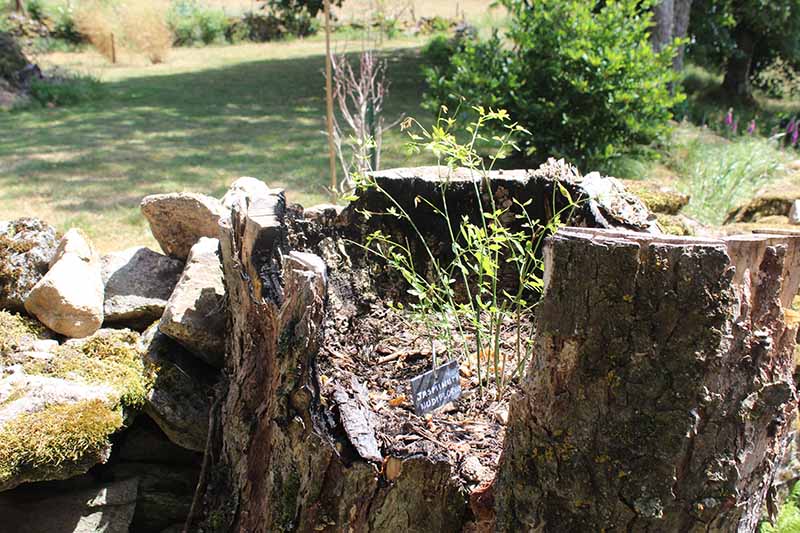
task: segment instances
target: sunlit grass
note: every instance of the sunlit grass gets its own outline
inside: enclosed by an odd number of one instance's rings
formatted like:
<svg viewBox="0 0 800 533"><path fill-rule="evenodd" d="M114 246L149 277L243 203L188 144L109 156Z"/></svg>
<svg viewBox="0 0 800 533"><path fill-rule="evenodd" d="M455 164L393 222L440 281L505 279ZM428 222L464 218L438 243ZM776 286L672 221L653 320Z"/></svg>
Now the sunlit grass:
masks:
<svg viewBox="0 0 800 533"><path fill-rule="evenodd" d="M743 136L728 140L712 136L694 128L683 126L674 137L669 163L680 177L677 185L692 198L684 212L704 223L721 224L732 207L753 196L761 187L787 176L786 164L791 159L775 142L765 138L753 136Z"/></svg>
<svg viewBox="0 0 800 533"><path fill-rule="evenodd" d="M110 66L96 53L56 54L40 58L45 65L65 65L75 71L86 72L105 80L107 97L73 107L49 109L39 108L0 115L0 219L37 215L64 230L74 225L87 231L101 249L108 250L138 244L154 244L138 211L139 200L146 194L175 191L194 191L220 196L234 179L243 175L255 176L275 187L286 187L290 201L309 205L327 200L327 143L324 135L323 42L299 41L288 43L253 44L175 50L166 64L151 66L124 56L120 65ZM404 113L425 119L429 116L420 108L422 80L416 47L423 41L406 39L388 43L389 73L392 82L386 108L386 117L392 119ZM395 129L384 136L384 167L411 164L404 150L406 135Z"/></svg>
<svg viewBox="0 0 800 533"><path fill-rule="evenodd" d="M781 507L778 517L774 526L768 523L761 524L760 533L800 533L800 498L800 483L796 483L793 488L787 499Z"/></svg>

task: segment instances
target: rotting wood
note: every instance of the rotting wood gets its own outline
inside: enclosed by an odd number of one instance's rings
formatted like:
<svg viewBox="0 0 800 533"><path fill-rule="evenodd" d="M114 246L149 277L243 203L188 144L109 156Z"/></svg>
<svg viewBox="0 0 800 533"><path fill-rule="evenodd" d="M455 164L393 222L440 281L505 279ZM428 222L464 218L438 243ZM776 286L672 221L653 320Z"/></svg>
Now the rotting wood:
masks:
<svg viewBox="0 0 800 533"><path fill-rule="evenodd" d="M217 474L207 491L201 528L205 531L269 532L278 531L460 531L466 519L466 498L459 484L452 479L451 465L437 457L383 457L371 427L372 414L366 390L355 377L335 383L336 393L328 398L320 397L317 368L328 280L325 263L316 255L285 249L286 227L282 197L241 198L222 230L221 244L230 313L226 372L228 384L220 415L222 442L213 470Z"/></svg>

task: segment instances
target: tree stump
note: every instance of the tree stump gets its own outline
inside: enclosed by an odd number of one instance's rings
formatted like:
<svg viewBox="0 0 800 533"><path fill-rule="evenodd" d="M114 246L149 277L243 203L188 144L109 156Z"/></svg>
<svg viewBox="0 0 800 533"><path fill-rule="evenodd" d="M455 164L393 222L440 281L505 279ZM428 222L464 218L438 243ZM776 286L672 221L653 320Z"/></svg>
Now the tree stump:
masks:
<svg viewBox="0 0 800 533"><path fill-rule="evenodd" d="M535 353L517 400L512 403L503 454L495 486L497 531L688 531L754 532L788 439L798 403L793 375L796 326L786 324L783 310L797 291L797 237L770 235L739 236L723 240L706 240L576 228L561 230L545 244L546 288L538 316Z"/></svg>
<svg viewBox="0 0 800 533"><path fill-rule="evenodd" d="M221 246L230 312L226 362L227 390L222 391L219 442L212 447L208 486L199 527L201 531L238 531L251 533L283 531L459 531L465 519L466 497L451 475L449 463L428 457L383 457L374 436L371 411L364 390L356 378L338 384L333 398L321 397L317 367L328 280L325 263L315 254L287 250L286 213L282 194L263 197L241 197L232 210L230 221L223 223Z"/></svg>
<svg viewBox="0 0 800 533"><path fill-rule="evenodd" d="M754 531L788 440L798 400L792 374L796 327L784 318L800 279L800 236L758 235L703 240L606 229L565 228L549 239L545 249L546 292L538 312L535 356L513 402L504 437L502 417L480 424L481 444L506 442L479 458L473 441L462 441L455 451L428 430L436 423L454 433L464 430L440 412L428 421L396 403L407 375L376 372L382 358L376 356L378 342L405 326L389 322L383 295L394 289L383 284L354 242L375 229L376 219L359 220L357 208L371 209L369 193L342 213L304 218L301 210L287 208L281 192L242 193L232 200L231 216L223 220L220 241L229 312L225 375L211 418L208 445L190 531L248 532L609 531ZM442 195L429 179L397 173L381 179L416 210L415 194ZM556 184L539 176L497 176L507 193L542 188L549 200ZM585 201L588 206L574 221L588 225L609 221L611 211ZM475 189L468 176L447 191L462 212L470 206L456 196ZM436 226L422 221L424 237L436 238ZM389 219L388 230L402 234L409 230ZM431 361L421 359L407 368L428 370Z"/></svg>

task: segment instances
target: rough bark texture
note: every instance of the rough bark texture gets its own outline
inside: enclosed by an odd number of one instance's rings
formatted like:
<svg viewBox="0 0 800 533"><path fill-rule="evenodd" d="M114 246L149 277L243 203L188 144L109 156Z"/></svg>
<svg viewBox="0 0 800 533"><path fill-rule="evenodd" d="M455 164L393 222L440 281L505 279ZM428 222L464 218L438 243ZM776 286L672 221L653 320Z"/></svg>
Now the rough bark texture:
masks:
<svg viewBox="0 0 800 533"><path fill-rule="evenodd" d="M654 25L651 34L651 40L654 50L659 51L672 42L674 29L674 0L663 0L653 7L653 21Z"/></svg>
<svg viewBox="0 0 800 533"><path fill-rule="evenodd" d="M736 44L736 49L729 59L725 71L723 82L723 88L729 95L741 98L748 99L752 98L751 84L750 79L753 60L755 52L755 38L747 29L741 28L736 28L733 34Z"/></svg>
<svg viewBox="0 0 800 533"><path fill-rule="evenodd" d="M267 190L237 194L223 222L220 241L229 311L224 382L212 413L199 495L205 494L197 520L192 517L189 530L238 532L529 531L753 531L787 441L797 402L792 372L796 329L785 325L783 314L800 282L800 236L757 235L720 240L681 239L643 233L573 228L559 232L545 247L547 293L540 309L535 355L519 396L512 404L504 453L495 483L468 487L456 476L458 466L443 453L399 453L377 428L387 415L374 407L364 383L365 373L341 356L332 373L331 338L359 334L353 326L366 308L380 305L384 287L348 238L357 240L377 228L411 238L410 229L390 217L365 217L362 210L384 211L380 196L369 191L342 213L304 219L298 210L286 208L282 193ZM382 174L377 181L411 214L424 237L442 243L440 257L446 255L442 224L416 197L441 202L440 178L424 169L405 169ZM640 212L624 198L587 177L562 182L581 203L569 219L585 225L630 226L630 220L619 213ZM497 174L489 185L496 200L540 198L541 217L549 217L556 184L546 172ZM457 174L444 194L453 217L476 216L473 180ZM611 196L619 202L607 206L595 199Z"/></svg>
<svg viewBox="0 0 800 533"><path fill-rule="evenodd" d="M663 0L653 7L653 27L651 35L651 40L654 50L659 51L677 39L682 39L687 37L692 0ZM673 61L673 67L677 72L683 69L685 45L681 45L677 49Z"/></svg>
<svg viewBox="0 0 800 533"><path fill-rule="evenodd" d="M685 531L754 532L776 469L788 441L797 406L797 395L792 374L796 328L785 324L783 310L797 290L797 275L785 276L797 265L798 237L756 235L737 237L727 241L656 237L641 234L572 229L559 231L546 245L546 290L538 318L535 355L517 401L513 402L495 491L498 531Z"/></svg>
<svg viewBox="0 0 800 533"><path fill-rule="evenodd" d="M274 195L242 198L233 207L230 220L223 229L221 243L230 315L226 373L229 379L220 414L221 442L211 450L212 470L201 531L273 532L278 531L459 531L465 520L466 497L451 477L450 465L423 457L387 458L383 462L369 441L369 412L360 404L358 382L341 383L333 402L320 397L316 366L325 306L327 278L325 263L313 254L286 250L287 234L283 196Z"/></svg>
<svg viewBox="0 0 800 533"><path fill-rule="evenodd" d="M690 19L691 8L693 0L674 0L674 11L673 38L683 39L687 37ZM673 59L673 66L676 71L682 71L684 64L685 44L678 47L676 55Z"/></svg>

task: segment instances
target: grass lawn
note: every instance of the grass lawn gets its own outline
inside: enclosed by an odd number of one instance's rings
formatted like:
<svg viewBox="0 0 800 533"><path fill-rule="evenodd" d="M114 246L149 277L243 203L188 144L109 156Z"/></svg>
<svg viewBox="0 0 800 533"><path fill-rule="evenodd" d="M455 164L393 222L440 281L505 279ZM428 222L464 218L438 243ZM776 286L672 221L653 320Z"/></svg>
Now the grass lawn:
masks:
<svg viewBox="0 0 800 533"><path fill-rule="evenodd" d="M98 101L72 107L0 113L0 219L24 216L42 217L62 230L72 227L83 228L103 252L143 243L157 248L137 207L141 198L150 193L194 190L220 197L233 179L247 174L288 190L289 200L309 205L326 200L327 168L323 86L324 42L315 40L174 50L165 65L146 66L124 58L122 65L108 66L95 53L54 54L36 59L40 61L94 74L106 81L107 95ZM403 113L430 121L420 107L423 84L418 53L419 40L389 41L391 86L385 114L390 119ZM405 134L395 130L386 134L382 166L387 167L409 164L404 151ZM338 43L339 50L359 50L359 43Z"/></svg>

